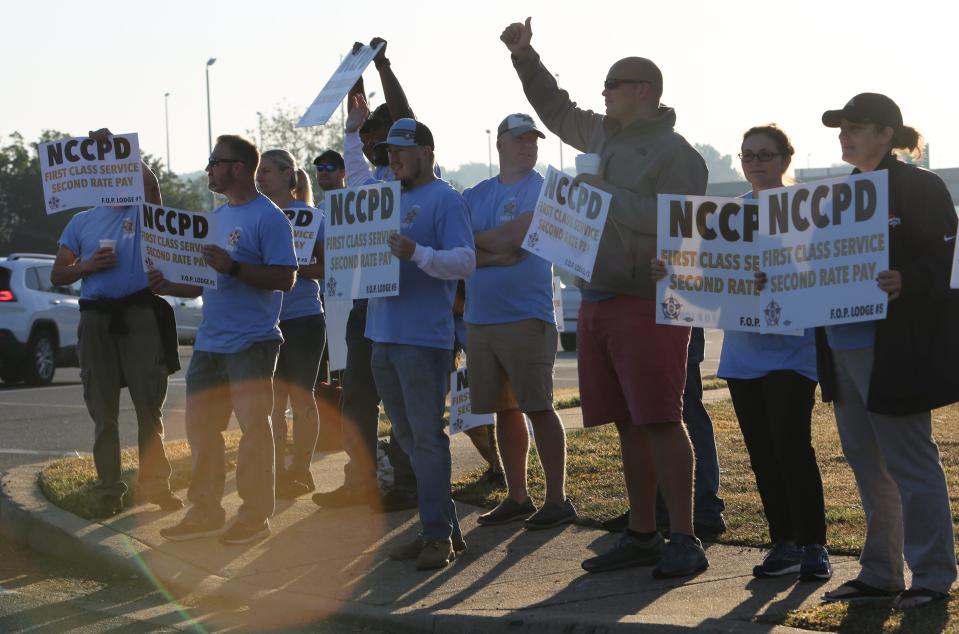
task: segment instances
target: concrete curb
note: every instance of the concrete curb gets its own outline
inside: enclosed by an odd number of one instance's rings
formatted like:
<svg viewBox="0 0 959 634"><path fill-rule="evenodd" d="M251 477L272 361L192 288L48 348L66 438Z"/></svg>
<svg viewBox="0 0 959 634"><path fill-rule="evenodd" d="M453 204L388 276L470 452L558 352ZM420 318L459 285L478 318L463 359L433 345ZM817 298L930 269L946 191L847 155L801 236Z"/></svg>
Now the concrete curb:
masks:
<svg viewBox="0 0 959 634"><path fill-rule="evenodd" d="M497 632L551 634L651 631L662 632L698 631L713 632L797 632L802 630L753 623L734 618L703 620L691 616L684 622L659 623L642 621L642 612L624 621L601 614L591 613L587 624L573 617L575 611L527 610L427 610L410 607L398 608L320 597L289 590L265 589L240 580L222 577L193 564L155 549L101 523L84 520L46 501L37 479L45 464L39 463L13 468L0 479L0 533L12 541L51 556L85 565L148 578L159 588L181 595L208 596L242 605L262 604L278 610L308 608L321 618L394 632L475 633Z"/></svg>

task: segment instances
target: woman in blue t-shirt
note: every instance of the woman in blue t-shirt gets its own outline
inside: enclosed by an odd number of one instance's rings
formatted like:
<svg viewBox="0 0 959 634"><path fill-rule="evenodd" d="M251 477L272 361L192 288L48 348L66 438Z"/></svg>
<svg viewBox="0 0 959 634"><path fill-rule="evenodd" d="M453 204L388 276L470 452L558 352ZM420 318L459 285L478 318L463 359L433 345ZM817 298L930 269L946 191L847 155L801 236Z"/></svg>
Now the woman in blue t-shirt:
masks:
<svg viewBox="0 0 959 634"><path fill-rule="evenodd" d="M726 330L717 376L726 379L754 473L768 524L772 546L762 562L754 567L753 573L758 579L799 573L800 580L830 579L832 571L826 547L826 526L822 481L811 439L811 420L817 381L815 337L812 328L795 335L764 334ZM744 133L740 156L743 172L753 189L744 198L757 198L760 191L784 186L784 177L794 151L788 136L774 124L752 127ZM653 277L656 281L666 275L665 262L653 260Z"/></svg>
<svg viewBox="0 0 959 634"><path fill-rule="evenodd" d="M310 467L319 432L319 417L314 395L314 388L325 343L325 322L317 279L323 277L323 237L321 224L316 241L313 263L299 265L296 283L291 290L284 293L279 325L284 341L280 349L274 380L273 431L276 455L276 497L291 500L316 489ZM282 210L310 208L314 202L309 175L297 166L294 158L288 151L275 149L263 152L256 176L258 189ZM288 398L293 411L293 442L291 463L287 469L285 460L287 437L286 410Z"/></svg>

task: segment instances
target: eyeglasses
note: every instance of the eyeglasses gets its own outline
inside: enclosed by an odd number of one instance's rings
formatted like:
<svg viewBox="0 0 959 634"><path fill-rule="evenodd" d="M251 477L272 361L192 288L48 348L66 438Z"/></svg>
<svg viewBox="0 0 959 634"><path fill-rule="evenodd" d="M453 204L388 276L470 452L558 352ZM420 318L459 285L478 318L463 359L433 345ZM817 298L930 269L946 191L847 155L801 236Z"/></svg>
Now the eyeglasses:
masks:
<svg viewBox="0 0 959 634"><path fill-rule="evenodd" d="M758 161L763 163L771 161L774 158L781 155L780 153L774 153L766 150L762 150L758 153L748 152L739 153L738 156L743 163L750 163L754 160L758 159Z"/></svg>
<svg viewBox="0 0 959 634"><path fill-rule="evenodd" d="M207 168L215 167L221 163L242 163L243 161L237 159L233 159L221 158L211 155L208 160Z"/></svg>
<svg viewBox="0 0 959 634"><path fill-rule="evenodd" d="M649 80L624 79L612 78L607 78L604 82L604 88L608 90L615 90L623 84L632 84L653 83Z"/></svg>
<svg viewBox="0 0 959 634"><path fill-rule="evenodd" d="M331 173L336 171L340 169L337 165L329 163L320 163L315 165L317 172L326 172Z"/></svg>

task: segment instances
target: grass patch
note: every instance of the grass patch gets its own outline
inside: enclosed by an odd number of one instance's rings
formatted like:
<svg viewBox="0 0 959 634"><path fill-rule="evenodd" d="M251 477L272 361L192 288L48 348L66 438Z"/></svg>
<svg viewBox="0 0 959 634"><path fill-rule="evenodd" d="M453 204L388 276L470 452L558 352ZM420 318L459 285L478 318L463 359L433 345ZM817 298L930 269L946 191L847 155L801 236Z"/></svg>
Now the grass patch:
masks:
<svg viewBox="0 0 959 634"><path fill-rule="evenodd" d="M96 481L96 472L92 457L58 459L44 467L39 476L39 483L44 494L54 504L81 517L91 519L89 511L96 502L93 487ZM172 469L170 481L171 489L176 490L186 488L189 484L192 472L191 453L187 442L182 440L165 444L165 450ZM136 448L126 448L121 451L122 480L128 485L128 491L124 499L127 507L138 504L138 489L136 483L138 461ZM234 470L240 434L238 430L224 432L228 470Z"/></svg>
<svg viewBox="0 0 959 634"><path fill-rule="evenodd" d="M834 632L870 632L924 634L946 632L955 633L959 632L959 605L957 594L953 592L948 603L924 608L916 608L906 612L893 610L887 605L848 605L839 603L819 605L805 610L797 610L780 617L762 616L757 621L815 631Z"/></svg>

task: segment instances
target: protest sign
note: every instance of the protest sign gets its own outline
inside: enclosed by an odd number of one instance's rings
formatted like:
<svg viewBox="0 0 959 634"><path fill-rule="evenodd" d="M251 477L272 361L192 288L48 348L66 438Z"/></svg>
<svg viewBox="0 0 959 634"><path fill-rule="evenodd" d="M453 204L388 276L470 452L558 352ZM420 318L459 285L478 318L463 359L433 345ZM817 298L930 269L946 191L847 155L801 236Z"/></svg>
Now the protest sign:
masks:
<svg viewBox="0 0 959 634"><path fill-rule="evenodd" d="M189 284L213 289L217 288L217 272L206 264L201 249L206 245L217 244L216 216L207 213L181 210L147 204L142 204L140 211L141 260L145 271L158 270L171 282Z"/></svg>
<svg viewBox="0 0 959 634"><path fill-rule="evenodd" d="M760 332L758 295L755 280L759 262L755 244L759 228L759 205L757 201L732 198L672 195L658 195L657 257L666 263L668 275L657 283L656 294L657 304L656 323Z"/></svg>
<svg viewBox="0 0 959 634"><path fill-rule="evenodd" d="M121 206L144 203L144 188L137 134L120 134L101 140L85 137L66 138L38 145L38 152L46 211L48 215L75 208L104 205Z"/></svg>
<svg viewBox="0 0 959 634"><path fill-rule="evenodd" d="M554 318L558 332L565 332L564 319L564 313L562 293L562 284L561 280L558 276L554 276L552 280L553 302Z"/></svg>
<svg viewBox="0 0 959 634"><path fill-rule="evenodd" d="M550 166L537 201L530 227L523 241L523 248L588 281L591 277L601 236L605 227L612 196L608 192L583 184L571 190L573 177Z"/></svg>
<svg viewBox="0 0 959 634"><path fill-rule="evenodd" d="M825 180L761 192L758 241L760 269L766 273L768 281L760 296L761 332L780 332L784 330L885 319L888 295L875 284L878 273L888 269L888 171L881 170L845 177Z"/></svg>
<svg viewBox="0 0 959 634"><path fill-rule="evenodd" d="M282 209L293 226L294 246L298 265L310 264L313 259L313 253L320 227L323 221L323 211L316 208L308 207Z"/></svg>
<svg viewBox="0 0 959 634"><path fill-rule="evenodd" d="M347 353L346 332L349 315L353 305L352 301L345 299L334 299L328 297L324 298L324 309L326 324L327 345L329 352L329 371L342 370L346 368Z"/></svg>
<svg viewBox="0 0 959 634"><path fill-rule="evenodd" d="M451 392L450 411L450 434L461 432L475 427L494 424L494 414L473 414L471 408L467 366L463 366L455 370L450 377Z"/></svg>
<svg viewBox="0 0 959 634"><path fill-rule="evenodd" d="M351 50L342 59L341 63L296 125L296 127L306 127L326 124L330 118L369 64L386 44L379 44L375 49L363 45L355 55Z"/></svg>
<svg viewBox="0 0 959 634"><path fill-rule="evenodd" d="M390 235L400 231L400 186L397 181L326 192L325 261L326 297L341 299L356 299L399 295L399 260L392 255L388 242Z"/></svg>

